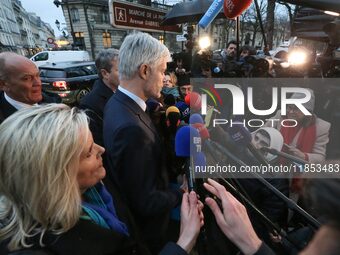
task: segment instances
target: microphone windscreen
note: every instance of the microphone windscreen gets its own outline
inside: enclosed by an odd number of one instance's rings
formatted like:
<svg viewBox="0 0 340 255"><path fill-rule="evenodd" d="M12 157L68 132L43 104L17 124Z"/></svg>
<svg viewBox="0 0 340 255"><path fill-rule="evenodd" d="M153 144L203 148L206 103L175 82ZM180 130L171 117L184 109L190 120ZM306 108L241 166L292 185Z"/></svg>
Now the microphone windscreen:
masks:
<svg viewBox="0 0 340 255"><path fill-rule="evenodd" d="M172 106L175 105L176 101L174 95L170 94L169 94L165 96L164 100L164 104Z"/></svg>
<svg viewBox="0 0 340 255"><path fill-rule="evenodd" d="M178 108L174 106L171 106L167 108L166 113L166 117L168 117L169 113L176 113L180 114L180 112Z"/></svg>
<svg viewBox="0 0 340 255"><path fill-rule="evenodd" d="M184 126L177 131L175 138L175 150L176 156L183 157L190 157L191 153L193 154L197 154L197 152L200 152L201 140L199 133L195 128L188 126Z"/></svg>
<svg viewBox="0 0 340 255"><path fill-rule="evenodd" d="M179 102L177 102L175 106L178 108L181 114L181 119L187 122L188 122L189 117L190 113L190 108L185 102L181 101Z"/></svg>
<svg viewBox="0 0 340 255"><path fill-rule="evenodd" d="M224 0L224 13L227 18L232 19L233 19L240 15L251 5L252 1L253 0Z"/></svg>
<svg viewBox="0 0 340 255"><path fill-rule="evenodd" d="M201 95L199 93L195 92L191 92L190 94L186 95L185 99L185 103L191 107L194 111L199 111L201 108Z"/></svg>
<svg viewBox="0 0 340 255"><path fill-rule="evenodd" d="M232 127L230 127L228 131L232 140L238 145L247 146L251 143L252 137L250 132L247 128L243 126L243 123L236 124L238 123L236 122L234 122Z"/></svg>
<svg viewBox="0 0 340 255"><path fill-rule="evenodd" d="M208 139L210 138L210 134L208 130L205 126L204 124L200 123L196 123L191 125L195 128L196 128L200 135L203 141L204 140Z"/></svg>
<svg viewBox="0 0 340 255"><path fill-rule="evenodd" d="M189 119L189 124L201 123L204 124L204 121L201 115L197 113L195 113L191 115Z"/></svg>
<svg viewBox="0 0 340 255"><path fill-rule="evenodd" d="M151 98L146 101L147 109L151 112L152 112L156 111L157 107L161 106L161 104L156 100L152 98Z"/></svg>

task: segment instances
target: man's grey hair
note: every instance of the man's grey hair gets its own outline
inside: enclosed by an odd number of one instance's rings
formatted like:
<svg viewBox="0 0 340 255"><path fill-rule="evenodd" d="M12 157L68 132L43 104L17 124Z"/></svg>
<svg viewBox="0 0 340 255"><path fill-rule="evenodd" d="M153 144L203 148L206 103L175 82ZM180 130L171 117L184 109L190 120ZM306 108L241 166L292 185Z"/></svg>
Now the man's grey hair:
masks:
<svg viewBox="0 0 340 255"><path fill-rule="evenodd" d="M127 80L131 79L135 76L139 69L142 64L154 66L164 59L168 62L171 58L168 48L159 41L150 35L145 33L138 32L128 35L125 39L120 49L119 62L119 80Z"/></svg>
<svg viewBox="0 0 340 255"><path fill-rule="evenodd" d="M101 73L101 69L103 69L109 72L111 71L112 67L112 61L114 60L118 60L119 52L119 50L112 48L108 49L104 49L100 51L97 55L95 60L95 64L97 69L99 78L102 79L103 79L103 77Z"/></svg>

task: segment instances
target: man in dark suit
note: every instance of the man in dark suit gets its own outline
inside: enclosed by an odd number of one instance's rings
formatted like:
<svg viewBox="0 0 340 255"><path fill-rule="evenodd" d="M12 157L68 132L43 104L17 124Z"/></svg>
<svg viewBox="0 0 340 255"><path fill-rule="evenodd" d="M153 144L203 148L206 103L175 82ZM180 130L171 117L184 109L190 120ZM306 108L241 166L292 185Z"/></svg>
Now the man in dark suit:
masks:
<svg viewBox="0 0 340 255"><path fill-rule="evenodd" d="M95 82L93 90L83 98L80 104L80 108L89 110L86 112L90 119L90 129L92 133L94 141L98 144L102 146L104 145L103 140L103 116L104 108L106 104L109 99L115 92L119 84L118 65L118 57L119 51L116 49L104 49L98 53L95 62L97 68L99 79Z"/></svg>
<svg viewBox="0 0 340 255"><path fill-rule="evenodd" d="M168 49L156 39L145 33L137 33L126 36L119 52L119 72L120 84L115 95L111 97L105 107L103 136L107 160L107 175L118 188L131 211L142 236L154 254L158 252L164 243L170 210L180 202L181 195L179 190L169 190L164 161L161 142L156 130L150 118L146 112L146 106L145 101L149 98L159 98L163 83L164 75L170 56Z"/></svg>
<svg viewBox="0 0 340 255"><path fill-rule="evenodd" d="M42 93L42 87L39 74L39 70L33 62L27 58L12 52L4 52L0 54L0 123L9 116L20 109L30 107L37 104L58 102L58 98L52 98Z"/></svg>

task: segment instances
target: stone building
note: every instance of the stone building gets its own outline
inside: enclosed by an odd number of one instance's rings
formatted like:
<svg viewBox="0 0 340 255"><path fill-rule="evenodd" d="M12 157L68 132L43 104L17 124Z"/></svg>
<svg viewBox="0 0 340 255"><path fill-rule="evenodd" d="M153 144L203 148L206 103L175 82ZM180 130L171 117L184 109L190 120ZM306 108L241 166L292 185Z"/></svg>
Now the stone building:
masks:
<svg viewBox="0 0 340 255"><path fill-rule="evenodd" d="M55 4L62 7L68 30L70 35L71 35L69 39L73 45L73 47L88 51L93 58L101 49L108 48L119 48L125 36L133 31L133 29L122 29L113 27L110 23L108 0L61 0L63 1L56 0ZM166 44L171 49L180 50L180 44L176 42L176 34L165 33L162 31L158 32L148 32L153 36ZM155 6L155 3L149 3L153 7L170 9L172 6L160 5Z"/></svg>
<svg viewBox="0 0 340 255"><path fill-rule="evenodd" d="M30 56L44 49L48 49L47 38L54 38L54 32L50 25L44 22L34 13L28 13L22 6L20 0L2 0L2 4L0 6L0 51L12 51L25 56Z"/></svg>

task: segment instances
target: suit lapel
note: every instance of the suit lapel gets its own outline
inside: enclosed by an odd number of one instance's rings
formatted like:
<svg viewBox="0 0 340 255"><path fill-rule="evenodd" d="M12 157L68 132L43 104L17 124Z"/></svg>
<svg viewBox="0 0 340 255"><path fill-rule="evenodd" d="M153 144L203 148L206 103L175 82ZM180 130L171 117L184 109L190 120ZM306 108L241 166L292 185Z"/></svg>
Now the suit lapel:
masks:
<svg viewBox="0 0 340 255"><path fill-rule="evenodd" d="M143 111L139 105L133 100L129 97L120 91L118 89L116 92L115 98L118 100L127 107L136 115L137 115L141 122L148 128L158 136L158 134L155 127L147 113Z"/></svg>

